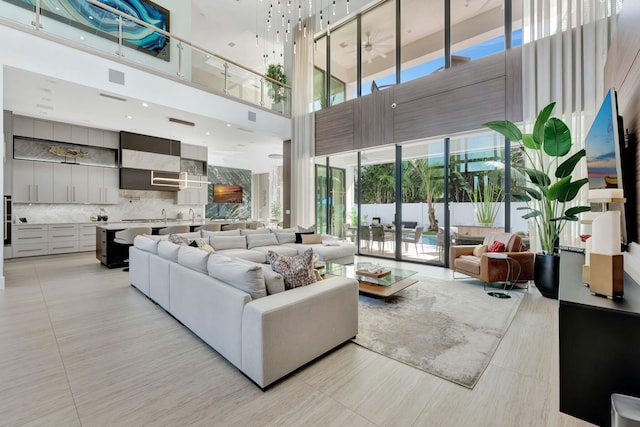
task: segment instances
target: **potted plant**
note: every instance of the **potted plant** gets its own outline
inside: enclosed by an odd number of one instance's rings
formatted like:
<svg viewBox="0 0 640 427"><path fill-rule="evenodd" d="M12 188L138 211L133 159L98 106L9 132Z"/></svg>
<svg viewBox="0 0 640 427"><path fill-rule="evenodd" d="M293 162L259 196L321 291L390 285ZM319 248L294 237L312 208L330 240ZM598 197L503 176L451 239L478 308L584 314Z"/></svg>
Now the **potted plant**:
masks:
<svg viewBox="0 0 640 427"><path fill-rule="evenodd" d="M273 80L283 84L287 84L288 79L284 71L284 68L282 64L270 64L267 69L266 76ZM286 99L285 88L273 82L269 81L267 83L269 97L273 100L274 104L280 104ZM280 105L278 110L282 111L282 105Z"/></svg>
<svg viewBox="0 0 640 427"><path fill-rule="evenodd" d="M468 187L464 187L470 199L474 209L475 218L479 225L484 226L491 227L494 223L499 211L500 206L499 202L503 201L503 191L502 187L490 181L490 179L483 184L481 189L478 184L478 186L472 190Z"/></svg>
<svg viewBox="0 0 640 427"><path fill-rule="evenodd" d="M532 133L523 133L511 121L494 121L483 124L514 142L522 141L522 148L526 165L517 168L526 178L526 184L512 188L513 199L527 202L527 206L522 208L527 211L522 218L533 220L541 248L541 253L536 254L534 270L534 279L536 286L545 297L557 298L559 282L559 258L557 254L560 235L568 221L578 221L577 214L591 210L589 206L575 206L567 208L566 204L576 198L581 188L588 182L587 178L572 180L572 173L579 162L586 154L584 148L560 162L571 150L573 144L569 128L562 120L550 116L556 103L551 103L541 110L536 119Z"/></svg>

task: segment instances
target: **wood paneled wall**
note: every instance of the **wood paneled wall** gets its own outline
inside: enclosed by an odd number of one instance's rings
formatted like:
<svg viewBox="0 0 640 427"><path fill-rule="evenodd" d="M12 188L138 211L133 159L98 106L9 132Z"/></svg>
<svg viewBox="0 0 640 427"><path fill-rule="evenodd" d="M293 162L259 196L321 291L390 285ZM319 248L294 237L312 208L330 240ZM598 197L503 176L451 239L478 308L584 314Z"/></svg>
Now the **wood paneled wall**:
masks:
<svg viewBox="0 0 640 427"><path fill-rule="evenodd" d="M402 84L316 112L315 117L315 155L325 155L366 148L479 129L483 123L492 120L522 121L522 67L521 48L516 48Z"/></svg>
<svg viewBox="0 0 640 427"><path fill-rule="evenodd" d="M623 116L624 126L630 133L635 135L636 141L640 136L640 32L637 28L640 21L640 1L629 0L624 2L617 24L617 31L612 42L605 68L605 89L615 88L617 92L619 112ZM640 163L636 164L636 195L640 195ZM640 204L636 202L637 223L640 223ZM640 159L640 153L636 152L636 163ZM638 242L638 237L632 240Z"/></svg>

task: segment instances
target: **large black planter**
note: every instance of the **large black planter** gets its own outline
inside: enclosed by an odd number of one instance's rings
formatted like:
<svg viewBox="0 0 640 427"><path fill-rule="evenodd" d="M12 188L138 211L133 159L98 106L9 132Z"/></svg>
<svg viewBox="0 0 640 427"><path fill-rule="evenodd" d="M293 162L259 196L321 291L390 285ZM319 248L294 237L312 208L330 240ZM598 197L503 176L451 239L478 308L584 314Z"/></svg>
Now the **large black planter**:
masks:
<svg viewBox="0 0 640 427"><path fill-rule="evenodd" d="M559 273L560 257L538 253L535 257L534 270L534 281L537 288L544 297L555 299L558 299L559 279Z"/></svg>

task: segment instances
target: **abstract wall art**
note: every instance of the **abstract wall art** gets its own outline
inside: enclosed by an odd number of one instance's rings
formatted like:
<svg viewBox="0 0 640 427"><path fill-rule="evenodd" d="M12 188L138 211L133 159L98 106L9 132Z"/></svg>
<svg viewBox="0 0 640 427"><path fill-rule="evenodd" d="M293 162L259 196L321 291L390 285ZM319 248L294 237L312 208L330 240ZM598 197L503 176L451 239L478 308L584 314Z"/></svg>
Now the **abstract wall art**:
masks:
<svg viewBox="0 0 640 427"><path fill-rule="evenodd" d="M40 0L41 15L93 34L113 40L117 43L119 31L118 15L84 0ZM122 24L123 40L124 45L149 54L164 60L170 61L170 46L169 39L160 33L130 20L124 19ZM136 18L169 33L170 11L148 0L101 0L104 4ZM3 0L9 3L35 11L35 0Z"/></svg>

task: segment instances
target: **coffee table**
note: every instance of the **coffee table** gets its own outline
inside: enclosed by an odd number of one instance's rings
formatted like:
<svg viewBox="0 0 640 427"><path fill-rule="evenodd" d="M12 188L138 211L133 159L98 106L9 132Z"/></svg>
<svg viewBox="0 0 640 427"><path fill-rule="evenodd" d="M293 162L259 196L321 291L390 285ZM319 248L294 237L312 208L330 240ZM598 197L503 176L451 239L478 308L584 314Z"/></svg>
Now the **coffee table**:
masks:
<svg viewBox="0 0 640 427"><path fill-rule="evenodd" d="M359 269L358 264L345 265L341 264L326 262L320 262L324 267L324 271L320 271L321 274L326 274L351 278L358 280L360 293L385 298L389 297L417 282L418 281L410 277L418 273L414 271L394 268L384 268L390 272L382 277L373 277L356 274Z"/></svg>

